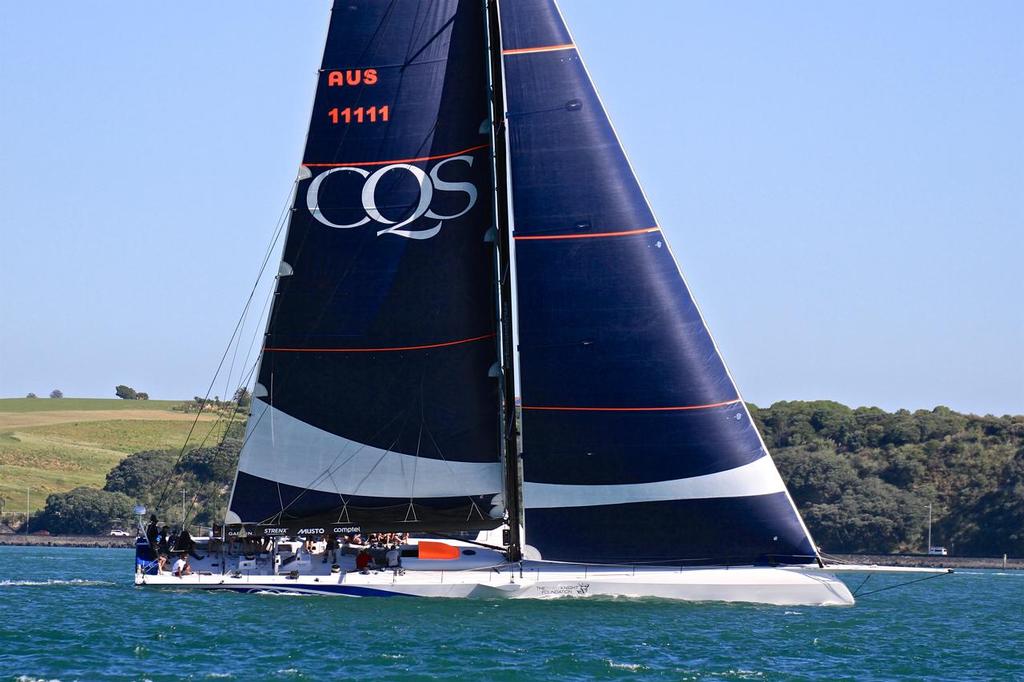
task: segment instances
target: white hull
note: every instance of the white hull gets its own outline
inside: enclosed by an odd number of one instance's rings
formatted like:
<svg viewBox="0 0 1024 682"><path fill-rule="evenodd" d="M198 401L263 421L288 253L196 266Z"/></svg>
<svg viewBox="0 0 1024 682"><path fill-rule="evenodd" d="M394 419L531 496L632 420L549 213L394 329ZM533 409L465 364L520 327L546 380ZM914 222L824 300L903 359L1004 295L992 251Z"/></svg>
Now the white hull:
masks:
<svg viewBox="0 0 1024 682"><path fill-rule="evenodd" d="M470 598L508 598L619 597L637 598L648 597L692 601L750 602L780 605L853 605L854 599L844 583L820 569L809 567L716 567L673 569L642 567L619 568L527 561L522 564L463 570L379 570L365 574L354 571L296 576L231 573L211 573L177 577L170 575L136 575L136 584L174 588L222 589L244 592L352 596L392 596Z"/></svg>

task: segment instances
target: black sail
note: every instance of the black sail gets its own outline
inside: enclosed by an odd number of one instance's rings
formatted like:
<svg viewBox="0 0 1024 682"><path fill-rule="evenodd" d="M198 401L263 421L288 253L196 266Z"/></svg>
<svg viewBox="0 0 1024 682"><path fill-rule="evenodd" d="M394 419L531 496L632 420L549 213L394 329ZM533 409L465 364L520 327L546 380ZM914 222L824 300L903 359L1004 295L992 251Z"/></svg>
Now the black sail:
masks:
<svg viewBox="0 0 1024 682"><path fill-rule="evenodd" d="M807 563L817 556L810 538L714 344L621 147L554 0L517 0L500 3L517 282L526 542L546 559L603 563L716 564L774 562Z"/></svg>
<svg viewBox="0 0 1024 682"><path fill-rule="evenodd" d="M487 372L497 359L492 252L484 237L493 220L483 10L480 0L346 0L334 6L251 413L228 514L229 523L247 523L267 533L358 526L365 530L424 530L492 528L502 523L503 503L498 444L498 384Z"/></svg>

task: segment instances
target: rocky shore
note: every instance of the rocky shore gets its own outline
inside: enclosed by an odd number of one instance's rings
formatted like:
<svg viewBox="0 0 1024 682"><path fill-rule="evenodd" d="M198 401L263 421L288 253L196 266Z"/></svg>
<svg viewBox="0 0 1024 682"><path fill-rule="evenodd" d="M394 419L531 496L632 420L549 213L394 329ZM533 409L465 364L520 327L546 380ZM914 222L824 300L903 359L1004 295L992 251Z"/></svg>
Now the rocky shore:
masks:
<svg viewBox="0 0 1024 682"><path fill-rule="evenodd" d="M847 554L828 555L842 563L848 563L872 565L964 569L1003 569L1024 570L1024 558L1007 558L1004 565L1004 557L969 557L920 555L916 554L889 555Z"/></svg>
<svg viewBox="0 0 1024 682"><path fill-rule="evenodd" d="M0 545L43 546L68 547L119 548L133 548L135 543L135 537L105 536L92 536L86 535L74 536L34 535L10 534L0 534Z"/></svg>

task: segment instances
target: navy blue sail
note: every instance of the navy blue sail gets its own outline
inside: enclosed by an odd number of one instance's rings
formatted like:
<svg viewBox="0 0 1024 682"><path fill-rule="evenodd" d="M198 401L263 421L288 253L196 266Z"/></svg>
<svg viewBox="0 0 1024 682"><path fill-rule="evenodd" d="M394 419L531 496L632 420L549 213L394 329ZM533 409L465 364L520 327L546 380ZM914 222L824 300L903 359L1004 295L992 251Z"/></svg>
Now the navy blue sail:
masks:
<svg viewBox="0 0 1024 682"><path fill-rule="evenodd" d="M811 540L713 342L631 168L553 0L518 0L500 4L517 284L526 542L545 559L577 562L683 564L809 563L817 556Z"/></svg>
<svg viewBox="0 0 1024 682"><path fill-rule="evenodd" d="M259 532L276 533L341 525L369 530L435 530L497 527L504 512L498 446L498 385L487 373L497 358L492 251L483 238L492 221L484 15L480 0L345 0L334 5L308 134L247 431L228 514L229 523L254 524Z"/></svg>

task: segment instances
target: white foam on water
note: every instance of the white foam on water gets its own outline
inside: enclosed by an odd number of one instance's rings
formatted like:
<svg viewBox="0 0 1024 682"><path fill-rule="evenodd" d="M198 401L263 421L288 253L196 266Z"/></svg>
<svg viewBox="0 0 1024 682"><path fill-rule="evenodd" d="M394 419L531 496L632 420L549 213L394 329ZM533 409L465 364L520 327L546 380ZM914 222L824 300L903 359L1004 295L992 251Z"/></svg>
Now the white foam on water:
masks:
<svg viewBox="0 0 1024 682"><path fill-rule="evenodd" d="M608 663L609 667L616 669L623 669L632 671L636 671L646 669L642 664L630 663L619 663L608 659Z"/></svg>
<svg viewBox="0 0 1024 682"><path fill-rule="evenodd" d="M91 580L83 579L75 579L65 580L58 579L45 581L31 580L6 580L0 581L0 587L40 586L67 585L84 586L115 585L116 583L108 581Z"/></svg>
<svg viewBox="0 0 1024 682"><path fill-rule="evenodd" d="M739 677L743 679L760 678L765 676L763 672L750 670L738 669L733 670L728 670L722 673L714 672L710 673L711 676L734 677Z"/></svg>
<svg viewBox="0 0 1024 682"><path fill-rule="evenodd" d="M36 677L28 675L21 675L15 678L15 682L62 682L56 678L46 678Z"/></svg>

